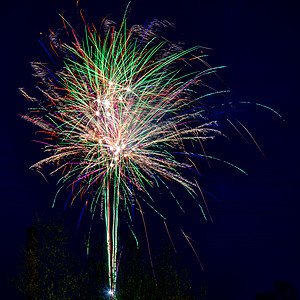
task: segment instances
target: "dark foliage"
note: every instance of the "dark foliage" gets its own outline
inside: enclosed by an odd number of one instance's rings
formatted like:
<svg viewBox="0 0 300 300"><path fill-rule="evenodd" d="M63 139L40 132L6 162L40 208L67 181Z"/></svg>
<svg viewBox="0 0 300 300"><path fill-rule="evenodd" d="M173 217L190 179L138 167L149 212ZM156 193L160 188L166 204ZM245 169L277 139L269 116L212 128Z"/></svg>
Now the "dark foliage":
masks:
<svg viewBox="0 0 300 300"><path fill-rule="evenodd" d="M256 299L259 300L299 300L298 292L296 287L294 287L291 283L284 281L277 280L274 286L274 291L264 291L260 293L256 293Z"/></svg>
<svg viewBox="0 0 300 300"><path fill-rule="evenodd" d="M18 289L28 297L28 292L35 290L37 296L30 295L30 299L60 299L64 300L73 299L109 299L107 293L108 289L107 282L106 249L99 243L90 247L90 254L86 260L76 258L70 248L70 239L63 226L60 222L52 222L44 225L39 222L37 226L37 253L34 257L38 271L38 275L34 281L28 281L28 256L32 255L25 249L25 263L23 262L18 275L14 282ZM161 299L187 299L181 297L191 289L187 272L183 270L172 248L168 246L153 253L154 273L151 265L147 250L142 247L138 248L131 240L120 250L121 254L118 273L117 294L117 299L125 300L129 299L133 300L144 299L154 300Z"/></svg>

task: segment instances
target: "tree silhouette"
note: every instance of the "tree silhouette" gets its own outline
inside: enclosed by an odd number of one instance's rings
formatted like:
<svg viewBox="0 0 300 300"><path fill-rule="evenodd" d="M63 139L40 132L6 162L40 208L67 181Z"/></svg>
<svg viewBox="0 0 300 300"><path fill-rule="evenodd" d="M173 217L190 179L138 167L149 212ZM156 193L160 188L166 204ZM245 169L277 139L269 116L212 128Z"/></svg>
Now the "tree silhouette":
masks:
<svg viewBox="0 0 300 300"><path fill-rule="evenodd" d="M102 244L96 244L90 246L90 254L87 259L75 257L70 248L70 239L62 223L58 221L53 221L47 224L43 224L39 221L37 227L37 243L38 255L36 255L38 270L37 282L28 282L27 277L26 259L23 259L22 267L14 282L17 287L22 293L26 294L28 290L38 290L32 300L55 299L65 300L78 299L109 299L108 294L106 264L106 252ZM163 247L158 251L153 251L153 257L155 278L152 270L147 250L143 247L138 248L132 240L128 240L120 251L121 255L118 273L118 281L117 300L135 300L142 299L151 300L164 299L168 300L195 299L184 295L190 291L191 286L187 271L181 267L178 259L170 246ZM25 252L25 257L29 254Z"/></svg>
<svg viewBox="0 0 300 300"><path fill-rule="evenodd" d="M278 280L274 285L274 291L264 291L260 293L256 293L256 299L259 300L299 300L298 292L297 288L290 283L285 281L282 281Z"/></svg>
<svg viewBox="0 0 300 300"><path fill-rule="evenodd" d="M38 254L35 256L38 274L37 281L28 281L28 257L32 256L30 247L25 250L26 262L21 264L20 271L16 278L13 281L19 290L32 300L39 299L39 300L46 299L62 299L66 300L71 299L75 299L79 294L85 275L82 271L82 267L77 259L70 252L67 247L69 240L63 225L59 222L52 221L47 224L43 224L38 220L36 241ZM35 295L28 296L28 291L32 290L37 290Z"/></svg>

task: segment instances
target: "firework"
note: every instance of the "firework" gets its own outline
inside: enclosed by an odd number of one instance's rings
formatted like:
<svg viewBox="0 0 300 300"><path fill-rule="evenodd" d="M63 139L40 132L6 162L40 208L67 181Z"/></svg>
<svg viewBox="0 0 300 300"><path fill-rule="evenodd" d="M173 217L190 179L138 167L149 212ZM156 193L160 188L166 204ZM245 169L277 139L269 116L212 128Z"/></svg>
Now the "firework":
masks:
<svg viewBox="0 0 300 300"><path fill-rule="evenodd" d="M155 29L158 25L165 26L166 22L155 21L144 27L135 25L128 29L125 18L118 29L111 21L104 21L99 31L93 26L85 25L85 35L81 36L63 19L66 26L66 32L73 41L68 43L61 43L54 33L50 34L50 44L55 55L62 57L63 67L53 73L45 63L31 63L40 82L39 89L43 94L43 101L29 96L23 89L22 94L35 103L25 118L40 127L44 138L42 142L48 156L31 167L40 170L47 164L53 165L53 173L62 174L58 182L72 191L72 202L77 198L84 200L84 208L89 208L94 216L98 203L102 207L105 220L108 264L109 289L112 298L115 294L117 277L118 223L120 210L125 211L131 221L133 207L143 214L141 205L135 195L140 192L145 194L145 199L150 197L149 188L167 180L175 181L192 194L197 185L183 176L180 170L194 167L190 162L179 161L178 155L192 155L184 150L185 139L201 142L218 134L215 122L205 122L204 110L199 101L204 95L195 97L194 87L201 86L203 77L218 70L205 65L200 71L186 72L185 69L195 62L203 62L199 46L185 50L158 36ZM87 202L87 193L93 194Z"/></svg>

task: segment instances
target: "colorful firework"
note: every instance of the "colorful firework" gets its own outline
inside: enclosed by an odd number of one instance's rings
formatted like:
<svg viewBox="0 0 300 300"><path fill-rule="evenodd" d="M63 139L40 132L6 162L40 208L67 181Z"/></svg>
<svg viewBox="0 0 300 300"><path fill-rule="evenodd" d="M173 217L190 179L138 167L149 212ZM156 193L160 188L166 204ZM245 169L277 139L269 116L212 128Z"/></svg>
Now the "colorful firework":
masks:
<svg viewBox="0 0 300 300"><path fill-rule="evenodd" d="M205 110L199 101L208 94L195 97L194 86L201 86L203 77L221 68L211 68L204 63L203 56L196 56L201 47L195 47L185 50L155 34L157 26L166 26L167 22L154 21L145 27L135 25L127 29L125 17L119 29L110 21L104 21L99 33L94 26L85 25L85 34L83 38L63 19L68 37L73 39L73 43L60 43L55 34L50 34L50 44L55 55L62 56L64 66L54 73L43 63L31 63L41 83L39 89L45 97L43 101L29 96L25 91L21 90L25 97L37 104L25 118L40 127L45 136L42 142L49 156L32 166L39 171L48 163L55 167L52 174L62 173L59 183L72 190L72 203L76 198L84 199L84 208L88 207L94 216L98 203L104 210L108 263L109 289L112 299L115 295L117 276L118 241L118 225L120 208L126 212L131 221L133 207L139 211L143 218L143 210L135 194L139 191L151 199L149 188L167 180L179 183L192 195L197 185L183 176L180 170L194 168L192 163L179 160L178 155L188 156L194 154L185 152L184 143L186 139L201 142L220 133L216 128L216 122L205 122ZM187 72L183 69L196 61L200 61L204 67L199 71ZM86 193L90 193L94 196L86 200Z"/></svg>

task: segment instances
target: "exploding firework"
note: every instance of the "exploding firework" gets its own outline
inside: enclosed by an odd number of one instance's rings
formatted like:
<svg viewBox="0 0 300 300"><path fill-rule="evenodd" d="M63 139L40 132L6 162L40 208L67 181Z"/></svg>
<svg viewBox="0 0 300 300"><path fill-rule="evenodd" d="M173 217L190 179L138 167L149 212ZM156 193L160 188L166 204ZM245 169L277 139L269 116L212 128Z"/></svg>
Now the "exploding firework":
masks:
<svg viewBox="0 0 300 300"><path fill-rule="evenodd" d="M133 208L139 211L143 217L142 207L136 195L138 193L144 194L146 199L151 199L149 188L167 180L177 182L192 194L198 185L183 176L181 170L194 168L192 164L178 158L190 155L184 148L185 139L201 142L218 134L215 122L205 122L205 111L199 100L208 94L195 96L195 90L203 84L203 78L218 69L207 66L202 59L200 46L186 50L157 35L155 30L158 26L166 26L168 22L154 21L146 27L135 25L127 29L125 16L119 28L110 21L104 21L98 31L95 26L85 25L85 36L81 36L63 19L67 33L72 42L62 43L53 32L50 36L50 44L55 55L62 57L63 68L52 72L47 65L42 63L31 63L40 82L39 88L44 96L42 100L31 97L22 89L24 96L34 103L25 118L40 127L44 138L41 142L49 155L31 167L39 171L46 165L52 165L54 173L62 174L58 183L72 191L72 199L81 198L94 216L97 207L102 207L105 220L108 263L109 290L112 298L116 291L118 246L118 226L120 209L126 214L131 221ZM201 71L185 72L196 61L203 63ZM94 195L87 200L86 193Z"/></svg>

